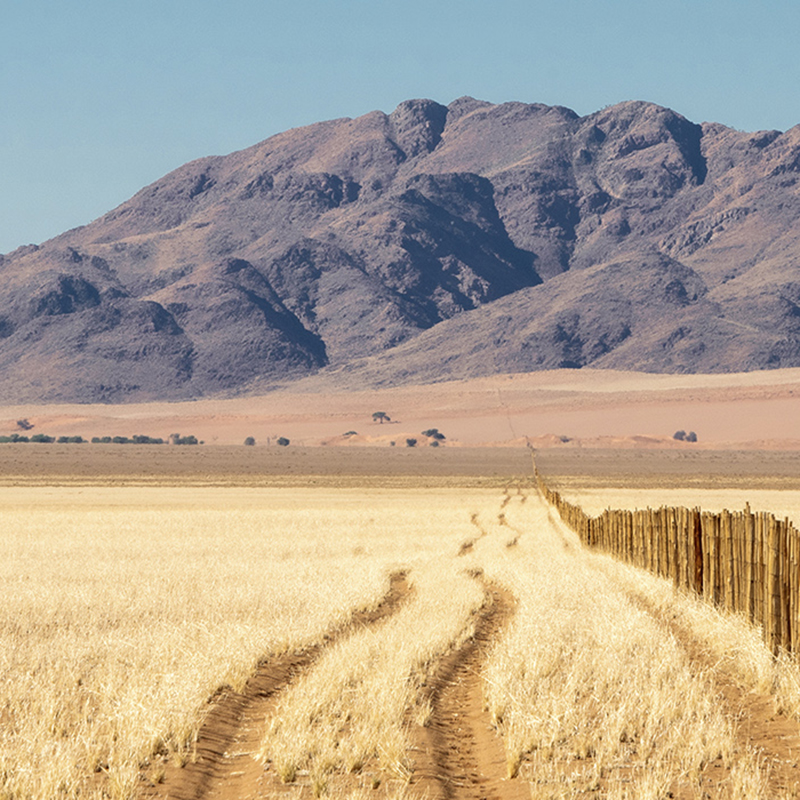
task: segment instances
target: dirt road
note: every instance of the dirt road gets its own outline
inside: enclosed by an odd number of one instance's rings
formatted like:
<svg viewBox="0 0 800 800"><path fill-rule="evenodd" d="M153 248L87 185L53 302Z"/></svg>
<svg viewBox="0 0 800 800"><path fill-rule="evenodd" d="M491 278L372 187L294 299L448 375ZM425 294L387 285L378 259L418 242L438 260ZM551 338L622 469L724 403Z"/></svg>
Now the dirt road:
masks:
<svg viewBox="0 0 800 800"><path fill-rule="evenodd" d="M476 533L451 554L484 587L485 599L474 620L474 633L465 643L438 657L421 692L431 711L424 725L409 722L407 796L451 800L521 800L558 791L560 796L601 796L647 767L636 762L637 747L627 748L633 758L597 772L588 791L585 783L569 788L577 764L572 754L561 764L550 764L547 778L532 772L534 751L523 753L519 759L530 768L520 770L487 708L486 666L520 609L519 599L512 590L491 576L500 552L508 569L523 569L542 544L559 550L565 559L586 559L585 553L536 491L516 484L499 493L494 516L472 514L471 523ZM274 771L255 757L280 693L312 671L323 650L355 628L375 626L399 609L409 592L406 574L395 574L386 597L376 609L355 613L349 624L330 633L323 642L304 651L264 661L241 695L226 689L210 700L211 708L200 733L196 755L184 765L165 764L161 782L143 784L142 797L152 800L227 800L281 796L312 798L315 789L308 779L282 783ZM798 790L798 759L800 755L800 723L778 707L773 695L742 684L730 665L713 657L706 644L679 619L671 617L639 591L620 582L613 591L626 598L679 648L694 674L701 675L736 732L733 756L708 759L697 776L675 775L668 790L677 798L729 796L738 759L755 753L771 796L789 796ZM393 796L398 784L375 772L371 794L377 798ZM588 735L567 727L559 733L566 754L571 752L570 737ZM338 788L364 786L363 776L341 776ZM594 752L590 745L581 757L581 774L591 771ZM520 526L523 510L536 529ZM568 674L572 664L567 659L557 667ZM594 567L598 581L605 580L601 567ZM560 750L554 748L550 757L558 761Z"/></svg>

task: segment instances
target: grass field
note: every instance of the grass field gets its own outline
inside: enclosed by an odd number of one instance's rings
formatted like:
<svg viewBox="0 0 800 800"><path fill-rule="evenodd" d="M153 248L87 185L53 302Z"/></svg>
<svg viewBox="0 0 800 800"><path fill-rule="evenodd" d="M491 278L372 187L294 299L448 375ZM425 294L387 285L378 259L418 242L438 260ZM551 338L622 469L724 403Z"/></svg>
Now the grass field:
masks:
<svg viewBox="0 0 800 800"><path fill-rule="evenodd" d="M281 797L528 798L793 797L799 741L800 675L794 663L773 661L754 630L677 592L665 582L584 550L541 499L522 470L525 451L498 457L488 486L471 466L432 466L403 473L403 486L390 475L337 477L297 472L284 486L236 485L204 479L203 485L121 485L97 472L82 479L0 487L3 553L0 584L0 799Z"/></svg>

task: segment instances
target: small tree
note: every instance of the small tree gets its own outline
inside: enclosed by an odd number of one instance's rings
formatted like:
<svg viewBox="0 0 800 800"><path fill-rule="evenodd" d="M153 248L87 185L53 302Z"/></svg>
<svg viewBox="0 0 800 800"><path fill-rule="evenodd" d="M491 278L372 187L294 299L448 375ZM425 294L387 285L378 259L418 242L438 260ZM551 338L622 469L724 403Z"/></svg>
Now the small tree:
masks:
<svg viewBox="0 0 800 800"><path fill-rule="evenodd" d="M422 431L422 435L431 438L438 441L442 441L446 438L444 434L440 433L437 428L433 428Z"/></svg>
<svg viewBox="0 0 800 800"><path fill-rule="evenodd" d="M35 426L26 418L16 420L16 425L21 429L26 431L31 429Z"/></svg>
<svg viewBox="0 0 800 800"><path fill-rule="evenodd" d="M415 447L417 443L417 439L415 438L407 438L406 441L406 446L409 447Z"/></svg>
<svg viewBox="0 0 800 800"><path fill-rule="evenodd" d="M254 446L256 442L255 441L254 437L248 436L244 441L244 445L247 446Z"/></svg>
<svg viewBox="0 0 800 800"><path fill-rule="evenodd" d="M681 441L685 441L686 439L686 432L683 430L677 430L673 435L673 439Z"/></svg>
<svg viewBox="0 0 800 800"><path fill-rule="evenodd" d="M686 436L686 441L689 442L693 443L697 442L697 435L694 431L690 431Z"/></svg>
<svg viewBox="0 0 800 800"><path fill-rule="evenodd" d="M391 421L389 416L383 411L377 411L372 414L373 421L377 421L382 425L384 421L389 422Z"/></svg>
<svg viewBox="0 0 800 800"><path fill-rule="evenodd" d="M277 444L280 446L285 447L289 445L290 444L290 440L288 438L284 437L279 437L277 440Z"/></svg>

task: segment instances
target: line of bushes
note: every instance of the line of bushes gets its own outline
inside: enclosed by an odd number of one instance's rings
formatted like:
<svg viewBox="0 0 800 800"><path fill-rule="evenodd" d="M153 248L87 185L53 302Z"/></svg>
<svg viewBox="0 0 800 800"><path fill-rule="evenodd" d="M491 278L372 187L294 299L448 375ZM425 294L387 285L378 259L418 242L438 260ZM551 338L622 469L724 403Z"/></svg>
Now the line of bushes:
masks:
<svg viewBox="0 0 800 800"><path fill-rule="evenodd" d="M29 437L17 434L12 434L8 436L0 436L0 443L43 443L47 444L54 443L70 443L86 443L86 440L81 436L60 436L58 438L44 434L35 434Z"/></svg>
<svg viewBox="0 0 800 800"><path fill-rule="evenodd" d="M151 437L144 435L135 435L131 437L115 436L93 437L91 441L96 444L148 444L164 444L164 439Z"/></svg>
<svg viewBox="0 0 800 800"><path fill-rule="evenodd" d="M55 437L44 434L35 434L31 436L20 435L16 434L0 436L0 443L37 443L80 444L89 442L80 435ZM165 439L141 435L135 435L131 437L117 436L92 437L91 443L96 444L154 444L158 445L167 443ZM192 445L203 444L194 435L182 436L175 434L170 437L169 444Z"/></svg>

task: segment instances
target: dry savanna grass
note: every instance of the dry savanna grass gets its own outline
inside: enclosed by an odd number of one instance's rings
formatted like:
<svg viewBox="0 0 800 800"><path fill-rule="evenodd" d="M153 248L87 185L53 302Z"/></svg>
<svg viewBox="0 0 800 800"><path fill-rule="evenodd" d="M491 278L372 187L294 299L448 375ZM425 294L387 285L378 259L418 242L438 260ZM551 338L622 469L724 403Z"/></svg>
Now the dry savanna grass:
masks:
<svg viewBox="0 0 800 800"><path fill-rule="evenodd" d="M570 484L559 490L567 501L581 505L588 514L597 515L607 508L631 509L666 506L700 507L704 510L717 512L722 510L741 511L747 503L754 512L762 511L769 512L781 519L787 517L796 525L800 524L800 493L795 489L747 489L709 488L650 488L631 489L622 487L590 488Z"/></svg>
<svg viewBox="0 0 800 800"><path fill-rule="evenodd" d="M0 572L0 797L35 798L102 796L128 797L137 785L140 767L156 751L169 751L177 761L189 759L208 698L223 684L241 688L260 658L313 643L356 608L373 606L385 594L389 572L422 564L453 550L472 529L460 492L402 492L280 490L95 488L16 489L3 490L3 557ZM478 493L478 504L491 501Z"/></svg>
<svg viewBox="0 0 800 800"><path fill-rule="evenodd" d="M319 644L318 655L276 694L251 755L260 779L250 796L409 797L475 798L483 796L547 798L790 797L789 788L773 779L764 754L742 732L742 719L720 696L721 673L733 675L740 685L774 698L788 714L800 710L800 675L794 662L773 662L752 630L649 575L585 550L528 483L505 489L374 488L365 480L356 488L24 487L1 489L3 552L0 579L0 798L135 798L191 770L198 757L195 746L216 692L226 684L241 693L259 661ZM484 746L458 720L463 753L455 754L435 743L456 723L441 699L453 679L443 665L457 664L482 626L491 639L482 662L465 677L482 687L487 725L505 753L493 776L491 760L469 762L466 754ZM396 572L406 572L410 590L391 614L332 639L329 631L346 626L354 610L377 606ZM499 587L513 602L488 626L489 587ZM423 784L425 741L433 743L435 780ZM179 783L164 790L181 798ZM694 648L714 656L700 661Z"/></svg>

